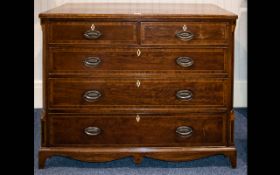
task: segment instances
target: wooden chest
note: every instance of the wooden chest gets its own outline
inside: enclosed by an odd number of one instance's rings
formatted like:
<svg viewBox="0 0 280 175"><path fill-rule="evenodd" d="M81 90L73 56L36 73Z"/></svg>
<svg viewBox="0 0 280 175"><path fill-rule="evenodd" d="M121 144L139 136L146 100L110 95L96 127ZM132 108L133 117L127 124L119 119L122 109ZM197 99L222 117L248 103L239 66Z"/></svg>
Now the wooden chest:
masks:
<svg viewBox="0 0 280 175"><path fill-rule="evenodd" d="M41 121L42 125L42 144L39 154L39 167L43 168L47 158L56 155L91 162L105 162L130 156L134 158L135 163L140 163L143 157L172 161L185 161L215 155L222 154L229 157L232 167L236 167L236 150L233 140L234 121L233 104L233 74L234 32L237 16L216 6L208 4L170 4L78 3L76 4L67 4L40 14L43 33L43 110Z"/></svg>

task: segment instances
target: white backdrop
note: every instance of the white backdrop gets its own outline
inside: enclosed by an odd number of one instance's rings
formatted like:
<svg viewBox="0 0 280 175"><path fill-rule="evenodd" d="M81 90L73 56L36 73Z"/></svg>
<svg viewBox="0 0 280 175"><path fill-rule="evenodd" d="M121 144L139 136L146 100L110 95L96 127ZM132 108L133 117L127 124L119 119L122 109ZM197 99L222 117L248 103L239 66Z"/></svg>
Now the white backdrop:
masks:
<svg viewBox="0 0 280 175"><path fill-rule="evenodd" d="M234 107L247 107L247 1L245 0L34 0L34 65L34 108L42 108L42 33L40 23L38 16L39 13L45 11L63 4L69 2L134 2L139 2L166 3L210 3L215 4L232 12L238 14L238 19L236 28L235 41L235 70L234 93Z"/></svg>

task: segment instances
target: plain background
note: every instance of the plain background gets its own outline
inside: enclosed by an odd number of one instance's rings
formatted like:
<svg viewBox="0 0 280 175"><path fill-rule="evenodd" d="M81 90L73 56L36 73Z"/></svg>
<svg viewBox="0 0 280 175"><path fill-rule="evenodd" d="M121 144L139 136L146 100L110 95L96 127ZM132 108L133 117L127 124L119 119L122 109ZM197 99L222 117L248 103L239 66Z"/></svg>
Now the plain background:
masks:
<svg viewBox="0 0 280 175"><path fill-rule="evenodd" d="M234 82L234 107L247 107L247 0L34 0L34 108L42 108L42 33L40 23L38 16L39 13L56 7L68 2L118 2L141 3L146 2L158 4L163 3L210 3L215 4L238 15L237 24L235 34L235 62L234 69L235 67Z"/></svg>

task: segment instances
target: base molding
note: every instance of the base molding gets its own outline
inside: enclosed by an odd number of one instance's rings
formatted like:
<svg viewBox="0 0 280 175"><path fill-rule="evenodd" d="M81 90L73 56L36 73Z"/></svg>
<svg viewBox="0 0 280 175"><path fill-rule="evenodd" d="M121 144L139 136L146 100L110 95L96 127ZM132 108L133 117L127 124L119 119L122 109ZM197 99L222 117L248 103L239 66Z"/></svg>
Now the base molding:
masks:
<svg viewBox="0 0 280 175"><path fill-rule="evenodd" d="M45 165L45 161L49 158L53 156L63 156L82 161L91 162L106 162L123 158L128 157L133 157L135 163L139 165L144 157L162 160L169 161L187 161L215 155L223 155L229 158L232 167L236 169L236 160L237 162L236 153L236 148L232 146L233 147L105 147L92 147L88 148L82 147L83 148L74 147L76 148L66 147L44 147L40 148L39 155L39 168L42 169Z"/></svg>

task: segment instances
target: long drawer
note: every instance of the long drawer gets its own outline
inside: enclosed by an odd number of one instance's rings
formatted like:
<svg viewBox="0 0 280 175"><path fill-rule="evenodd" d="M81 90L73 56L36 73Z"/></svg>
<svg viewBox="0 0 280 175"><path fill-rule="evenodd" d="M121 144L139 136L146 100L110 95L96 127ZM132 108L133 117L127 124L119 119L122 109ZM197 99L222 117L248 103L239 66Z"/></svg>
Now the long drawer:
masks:
<svg viewBox="0 0 280 175"><path fill-rule="evenodd" d="M227 101L224 93L227 92L227 87L228 79L169 79L119 79L85 78L52 78L48 80L49 84L48 94L49 92L49 107L52 108L66 107L77 108L89 108L99 106L115 106L122 105L120 106L141 105L162 105L160 106L173 105L191 107L220 107L225 105Z"/></svg>
<svg viewBox="0 0 280 175"><path fill-rule="evenodd" d="M48 128L50 146L102 146L117 145L122 146L127 144L131 146L205 146L210 145L208 146L226 145L226 121L225 114L190 114L166 116L167 115L122 115L118 116L106 115L69 115L64 114L60 115L56 114L57 115L49 115Z"/></svg>
<svg viewBox="0 0 280 175"><path fill-rule="evenodd" d="M48 62L49 72L53 74L58 73L73 73L71 74L79 73L91 73L95 75L102 71L111 72L135 71L139 72L144 71L177 71L181 73L228 73L228 66L227 49L221 48L204 48L197 49L193 48L183 49L173 49L139 48L121 49L113 48L115 49L107 48L98 49L90 48L50 48L50 54Z"/></svg>

